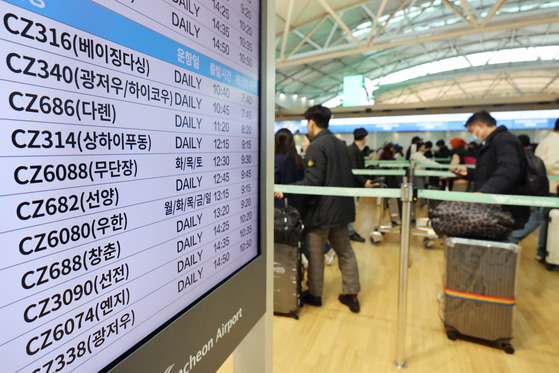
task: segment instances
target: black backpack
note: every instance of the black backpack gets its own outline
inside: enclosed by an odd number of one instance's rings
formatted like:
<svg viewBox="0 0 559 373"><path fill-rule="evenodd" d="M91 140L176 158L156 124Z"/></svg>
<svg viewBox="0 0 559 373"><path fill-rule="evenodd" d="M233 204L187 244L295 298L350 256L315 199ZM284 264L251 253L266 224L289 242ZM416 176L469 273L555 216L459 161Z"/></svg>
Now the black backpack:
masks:
<svg viewBox="0 0 559 373"><path fill-rule="evenodd" d="M544 162L541 158L537 157L531 149L525 149L525 157L527 165L526 169L524 186L523 190L525 195L538 196L549 196L549 182Z"/></svg>
<svg viewBox="0 0 559 373"><path fill-rule="evenodd" d="M287 206L283 208L274 208L274 242L277 243L286 244L292 246L299 246L301 240L303 235L304 226L301 220L300 212L292 206Z"/></svg>

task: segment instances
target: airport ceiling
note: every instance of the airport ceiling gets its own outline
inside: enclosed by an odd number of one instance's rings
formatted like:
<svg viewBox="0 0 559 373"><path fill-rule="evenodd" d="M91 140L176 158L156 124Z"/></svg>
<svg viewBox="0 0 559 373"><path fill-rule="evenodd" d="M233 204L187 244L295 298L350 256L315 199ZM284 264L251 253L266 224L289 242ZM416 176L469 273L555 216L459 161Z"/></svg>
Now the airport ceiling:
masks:
<svg viewBox="0 0 559 373"><path fill-rule="evenodd" d="M559 96L559 0L306 0L276 0L276 106L290 108L307 106L311 103L324 103L341 95L343 76L364 74L374 87L374 100L376 104L413 104L441 101L467 102L471 100L525 97L527 101L556 101Z"/></svg>

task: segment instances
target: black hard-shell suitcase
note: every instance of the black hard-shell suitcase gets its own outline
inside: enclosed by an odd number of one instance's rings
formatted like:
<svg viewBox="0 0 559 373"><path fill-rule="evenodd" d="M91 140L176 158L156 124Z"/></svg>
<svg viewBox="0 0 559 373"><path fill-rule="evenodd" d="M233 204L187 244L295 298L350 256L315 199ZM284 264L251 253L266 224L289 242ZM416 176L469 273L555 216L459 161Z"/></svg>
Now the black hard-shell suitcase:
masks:
<svg viewBox="0 0 559 373"><path fill-rule="evenodd" d="M459 336L467 339L480 340L490 343L510 354L515 353L510 341L513 336L513 314L516 301L515 296L516 280L521 249L518 245L510 243L457 238L447 238L445 244L445 276L443 282L444 293L443 320L448 338L455 341Z"/></svg>

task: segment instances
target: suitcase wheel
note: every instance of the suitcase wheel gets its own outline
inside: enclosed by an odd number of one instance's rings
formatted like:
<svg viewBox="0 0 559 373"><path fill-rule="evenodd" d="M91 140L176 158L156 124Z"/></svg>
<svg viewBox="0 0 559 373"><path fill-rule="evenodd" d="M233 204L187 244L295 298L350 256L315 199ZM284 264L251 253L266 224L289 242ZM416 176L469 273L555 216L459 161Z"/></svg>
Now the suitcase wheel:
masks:
<svg viewBox="0 0 559 373"><path fill-rule="evenodd" d="M514 354L515 351L512 345L508 341L503 341L498 343L498 346L506 352L504 353L510 354Z"/></svg>
<svg viewBox="0 0 559 373"><path fill-rule="evenodd" d="M434 239L427 237L426 236L423 240L423 245L425 249L429 249L433 248L435 241Z"/></svg>
<svg viewBox="0 0 559 373"><path fill-rule="evenodd" d="M554 264L548 264L547 263L546 268L549 271L553 271L558 268L558 265Z"/></svg>
<svg viewBox="0 0 559 373"><path fill-rule="evenodd" d="M455 331L451 330L447 330L446 333L448 339L452 341L456 341L457 339L457 333Z"/></svg>
<svg viewBox="0 0 559 373"><path fill-rule="evenodd" d="M374 231L370 233L370 241L372 245L377 246L381 244L384 240L384 236L381 232L375 231Z"/></svg>

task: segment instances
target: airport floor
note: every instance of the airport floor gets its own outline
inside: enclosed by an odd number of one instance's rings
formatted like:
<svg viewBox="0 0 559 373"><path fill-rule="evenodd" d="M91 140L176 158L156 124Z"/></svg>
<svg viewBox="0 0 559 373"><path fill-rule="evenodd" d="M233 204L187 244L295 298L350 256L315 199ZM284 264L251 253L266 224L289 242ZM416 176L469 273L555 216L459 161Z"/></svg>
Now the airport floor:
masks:
<svg viewBox="0 0 559 373"><path fill-rule="evenodd" d="M412 266L409 271L406 352L407 369L402 372L523 372L559 372L559 271L550 272L534 259L537 231L521 242L522 250L517 287L517 301L513 324L515 353L510 355L496 348L462 340L454 341L447 339L439 314L441 309L436 295L441 293L444 253L442 241L438 239L432 249L423 248L423 237L412 237L410 252ZM299 320L274 315L274 344L273 362L274 372L282 373L301 372L310 373L395 372L400 371L392 364L395 359L399 254L400 246L398 234L388 233L380 246L374 246L370 243L352 243L358 259L362 291L360 295L361 313L353 314L336 299L341 290L341 279L336 260L333 265L325 268L325 286L322 307L303 306ZM361 198L357 206L356 229L364 238L375 224L376 198ZM233 373L232 356L220 368L219 373ZM418 207L417 216L424 216L427 209Z"/></svg>

